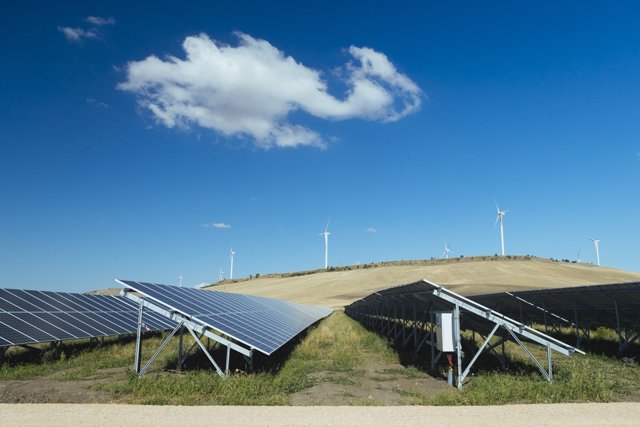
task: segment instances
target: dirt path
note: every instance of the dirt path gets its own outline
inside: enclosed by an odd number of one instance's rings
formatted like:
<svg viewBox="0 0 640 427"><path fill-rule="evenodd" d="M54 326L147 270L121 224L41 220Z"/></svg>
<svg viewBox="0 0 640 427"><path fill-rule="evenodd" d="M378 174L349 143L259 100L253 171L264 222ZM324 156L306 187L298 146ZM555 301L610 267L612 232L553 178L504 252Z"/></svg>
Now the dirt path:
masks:
<svg viewBox="0 0 640 427"><path fill-rule="evenodd" d="M190 426L194 425L225 426L383 426L450 425L461 426L478 426L502 424L513 426L537 425L560 426L584 426L597 425L636 426L640 417L640 403L611 403L602 404L517 405L478 407L221 407L217 406L195 407L121 405L27 404L0 404L0 414L4 425L27 426L119 426L124 425L147 426Z"/></svg>
<svg viewBox="0 0 640 427"><path fill-rule="evenodd" d="M365 365L363 370L355 374L346 375L339 372L320 372L314 375L319 381L315 386L292 395L291 404L297 406L385 405L390 406L408 404L411 400L405 396L412 392L431 394L435 394L450 388L445 381L436 379L422 372L415 370L410 370L400 364L377 362L365 355Z"/></svg>

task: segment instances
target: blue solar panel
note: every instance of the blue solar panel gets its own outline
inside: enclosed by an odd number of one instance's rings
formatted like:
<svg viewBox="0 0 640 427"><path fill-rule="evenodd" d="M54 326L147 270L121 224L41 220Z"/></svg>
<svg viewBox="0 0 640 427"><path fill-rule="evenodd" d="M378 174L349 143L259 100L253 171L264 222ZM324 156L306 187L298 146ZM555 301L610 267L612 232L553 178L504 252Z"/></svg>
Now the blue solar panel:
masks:
<svg viewBox="0 0 640 427"><path fill-rule="evenodd" d="M190 319L230 337L239 342L247 345L269 355L314 323L330 314L332 310L328 308L310 306L268 298L216 291L210 291L141 282L118 280L124 286L140 293L144 298L157 303L160 307L169 311L176 311Z"/></svg>
<svg viewBox="0 0 640 427"><path fill-rule="evenodd" d="M138 306L126 298L118 296L93 295L43 291L31 291L15 289L0 289L0 346L18 345L72 339L98 337L137 332ZM145 330L162 330L175 327L175 322L151 312L145 319Z"/></svg>

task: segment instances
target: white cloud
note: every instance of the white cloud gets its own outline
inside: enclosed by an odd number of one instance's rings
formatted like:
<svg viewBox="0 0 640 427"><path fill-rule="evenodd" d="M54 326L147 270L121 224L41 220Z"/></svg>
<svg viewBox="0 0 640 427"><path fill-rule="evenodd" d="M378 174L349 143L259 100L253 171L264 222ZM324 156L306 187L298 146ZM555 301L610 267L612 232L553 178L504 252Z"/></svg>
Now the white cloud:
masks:
<svg viewBox="0 0 640 427"><path fill-rule="evenodd" d="M86 103L90 105L92 105L98 108L104 109L105 108L109 108L109 105L105 103L92 98L86 98Z"/></svg>
<svg viewBox="0 0 640 427"><path fill-rule="evenodd" d="M66 39L71 42L80 42L84 39L97 39L98 37L95 31L91 29L87 30L77 27L58 27L58 30L63 33Z"/></svg>
<svg viewBox="0 0 640 427"><path fill-rule="evenodd" d="M97 26L110 25L116 24L114 18L110 17L109 18L105 18L97 16L89 16L84 20L87 22Z"/></svg>
<svg viewBox="0 0 640 427"><path fill-rule="evenodd" d="M204 224L203 227L206 228L226 229L230 229L231 227L231 225L227 224L220 222L222 223L214 223Z"/></svg>
<svg viewBox="0 0 640 427"><path fill-rule="evenodd" d="M112 17L106 18L95 16L88 16L84 21L94 26L88 28L74 27L58 27L58 30L63 33L66 39L71 42L79 43L84 39L101 39L99 32L99 27L106 25L111 25L115 24L115 20Z"/></svg>
<svg viewBox="0 0 640 427"><path fill-rule="evenodd" d="M321 72L305 66L264 40L256 39L246 34L238 33L239 44L235 47L216 42L204 34L188 37L182 42L186 57L182 59L171 56L162 59L154 55L127 64L127 78L117 88L136 94L141 106L149 110L159 123L169 128L197 126L214 130L226 136L250 136L260 148L308 146L324 147L325 143L319 133L287 120L290 113L300 110L318 118L336 120L355 118L385 122L395 121L420 109L422 94L420 88L404 74L399 73L385 55L370 48L351 46L348 51L353 59L344 66L342 79L348 89L343 99L339 99L330 94Z"/></svg>
<svg viewBox="0 0 640 427"><path fill-rule="evenodd" d="M366 232L371 233L377 233L377 229L373 228L374 227L370 227L366 229Z"/></svg>

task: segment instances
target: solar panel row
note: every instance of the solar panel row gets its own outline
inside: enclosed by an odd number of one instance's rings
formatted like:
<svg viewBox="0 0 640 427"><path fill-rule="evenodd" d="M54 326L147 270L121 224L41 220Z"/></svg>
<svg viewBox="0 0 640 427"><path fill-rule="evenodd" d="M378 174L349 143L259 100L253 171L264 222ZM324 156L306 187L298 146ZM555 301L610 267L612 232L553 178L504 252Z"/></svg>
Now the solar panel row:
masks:
<svg viewBox="0 0 640 427"><path fill-rule="evenodd" d="M136 332L138 306L124 297L13 289L0 289L0 346L31 344L35 343L117 335ZM173 327L174 322L160 316L153 314L145 318L146 330L161 330Z"/></svg>
<svg viewBox="0 0 640 427"><path fill-rule="evenodd" d="M567 324L578 324L593 328L601 326L616 330L621 329L638 329L640 325L640 283L630 283L586 286L480 295L471 297L473 300L506 313L525 322L552 323L559 320Z"/></svg>
<svg viewBox="0 0 640 427"><path fill-rule="evenodd" d="M210 291L141 282L118 280L123 286L141 293L144 298L154 301L169 311L176 311L189 318L232 338L237 341L256 349L268 356L312 324L330 314L332 310L325 307L310 306L268 298L217 291Z"/></svg>
<svg viewBox="0 0 640 427"><path fill-rule="evenodd" d="M548 381L552 380L552 350L556 351L568 356L581 351L565 343L525 325L503 314L447 289L425 280L380 290L344 308L346 314L359 321L368 327L384 334L403 345L413 345L416 356L424 344L431 347L431 365L433 370L443 351L455 353L457 370L456 385L461 388L471 369L480 354L489 348L494 349L507 339L512 339L529 357ZM460 339L461 329L469 329L481 334L483 342L468 362L463 358L462 347L469 345ZM528 341L544 346L547 350L547 369L523 343ZM444 337L449 337L454 344L448 350L436 343ZM438 323L438 315L444 312L451 314L451 323L444 322ZM437 348L441 348L441 352L436 355ZM447 324L450 332L445 332ZM475 351L472 345L469 350ZM466 369L462 367L466 361ZM491 343L494 338L498 340Z"/></svg>

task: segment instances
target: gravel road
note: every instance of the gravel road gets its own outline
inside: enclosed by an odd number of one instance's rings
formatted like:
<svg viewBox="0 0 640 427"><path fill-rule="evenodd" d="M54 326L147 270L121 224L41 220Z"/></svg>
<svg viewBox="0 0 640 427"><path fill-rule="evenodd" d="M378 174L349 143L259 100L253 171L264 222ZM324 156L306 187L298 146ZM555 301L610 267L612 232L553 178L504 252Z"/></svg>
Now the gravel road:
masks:
<svg viewBox="0 0 640 427"><path fill-rule="evenodd" d="M122 426L126 425L145 426L189 426L193 425L222 426L391 426L443 425L468 426L500 425L519 426L531 425L542 426L589 426L593 425L638 426L640 418L640 403L619 403L597 404L581 404L518 405L473 407L251 407L229 406L198 406L194 407L84 404L0 404L0 415L3 425L20 426Z"/></svg>

